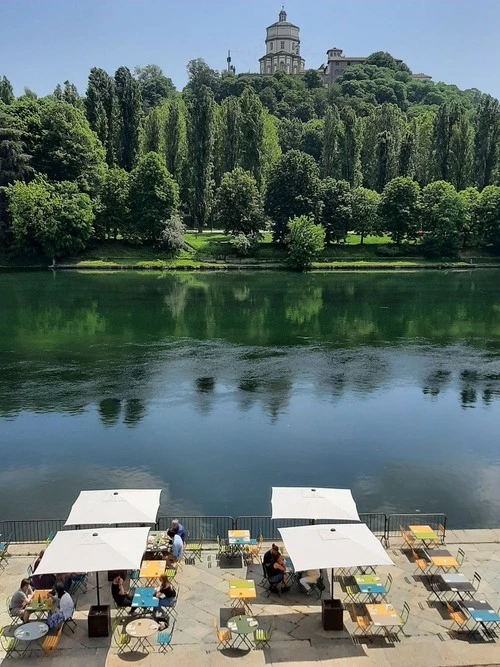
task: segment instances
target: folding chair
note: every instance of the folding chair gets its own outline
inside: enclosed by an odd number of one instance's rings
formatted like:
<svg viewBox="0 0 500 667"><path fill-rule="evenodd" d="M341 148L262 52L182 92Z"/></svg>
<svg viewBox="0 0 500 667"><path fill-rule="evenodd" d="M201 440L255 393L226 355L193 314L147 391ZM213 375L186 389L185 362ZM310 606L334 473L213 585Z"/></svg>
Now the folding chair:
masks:
<svg viewBox="0 0 500 667"><path fill-rule="evenodd" d="M45 540L45 544L48 546L50 544L54 537L54 532L52 531L50 531L46 539Z"/></svg>
<svg viewBox="0 0 500 667"><path fill-rule="evenodd" d="M123 631L123 626L118 619L115 619L112 624L112 636L117 646L117 653L120 654L124 652L129 646L131 641L131 637Z"/></svg>
<svg viewBox="0 0 500 667"><path fill-rule="evenodd" d="M117 605L116 601L113 600L113 604L116 612L115 618L118 619L122 619L128 616L129 614L128 608L126 607L121 606Z"/></svg>
<svg viewBox="0 0 500 667"><path fill-rule="evenodd" d="M368 615L358 614L356 610L355 613L356 628L354 630L353 634L359 633L361 635L367 635L369 630L372 625L372 621Z"/></svg>
<svg viewBox="0 0 500 667"><path fill-rule="evenodd" d="M440 544L443 545L445 544L445 528L444 524L440 523L437 529L437 533L440 539Z"/></svg>
<svg viewBox="0 0 500 667"><path fill-rule="evenodd" d="M253 564L257 560L258 562L263 542L263 537L261 533L259 536L257 545L250 545L245 547L243 553L246 564Z"/></svg>
<svg viewBox="0 0 500 667"><path fill-rule="evenodd" d="M381 596L383 600L387 600L387 596L391 589L393 581L392 575L389 573L387 577L386 581L384 585L385 591L381 595Z"/></svg>
<svg viewBox="0 0 500 667"><path fill-rule="evenodd" d="M459 548L457 552L457 555L456 560L458 564L459 565L454 568L457 572L462 565L464 561L465 557L465 553L463 549Z"/></svg>
<svg viewBox="0 0 500 667"><path fill-rule="evenodd" d="M459 606L449 602L445 601L446 608L449 616L452 621L451 631L453 630L455 625L457 626L457 631L465 631L470 632L470 629L468 627L468 623L469 619L465 613L461 610Z"/></svg>
<svg viewBox="0 0 500 667"><path fill-rule="evenodd" d="M415 563L416 568L413 574L415 575L418 572L427 576L428 577L427 570L430 564L426 559L420 558L417 552L413 548L411 549L414 565Z"/></svg>
<svg viewBox="0 0 500 667"><path fill-rule="evenodd" d="M473 577L472 584L474 587L474 591L472 591L467 593L470 598L473 599L475 594L477 593L480 586L481 581L481 577L477 571L476 570Z"/></svg>
<svg viewBox="0 0 500 667"><path fill-rule="evenodd" d="M218 547L218 552L217 556L218 560L221 556L227 556L230 552L230 548L227 539L220 538L219 534L218 536L217 534L216 539Z"/></svg>
<svg viewBox="0 0 500 667"><path fill-rule="evenodd" d="M271 618L271 623L267 629L259 628L254 631L254 640L256 649L262 649L266 647L269 648L269 643L271 640L274 631L275 623L275 618L274 614Z"/></svg>
<svg viewBox="0 0 500 667"><path fill-rule="evenodd" d="M5 635L5 629L0 625L0 643L4 652L6 658L12 657L16 655L22 656L22 652L18 648L19 641L14 637L10 637Z"/></svg>
<svg viewBox="0 0 500 667"><path fill-rule="evenodd" d="M163 630L158 632L157 636L158 652L161 653L166 653L168 649L173 650L171 645L175 624L175 620L174 620L170 629L168 630Z"/></svg>
<svg viewBox="0 0 500 667"><path fill-rule="evenodd" d="M197 559L202 563L202 552L204 540L204 534L201 534L199 542L194 544L187 544L184 549L185 557L186 562L193 562Z"/></svg>
<svg viewBox="0 0 500 667"><path fill-rule="evenodd" d="M216 632L216 636L217 638L218 644L217 648L230 648L231 646L232 634L228 628L219 628L216 620L214 616L213 621L213 625Z"/></svg>
<svg viewBox="0 0 500 667"><path fill-rule="evenodd" d="M21 617L11 612L10 605L11 598L10 596L6 598L6 610L10 618L13 622L13 625L16 625L22 621Z"/></svg>
<svg viewBox="0 0 500 667"><path fill-rule="evenodd" d="M77 627L77 625L73 618L73 615L63 622L62 628L63 632L67 628L74 634L75 630ZM74 600L74 609L73 614L76 611L77 600Z"/></svg>

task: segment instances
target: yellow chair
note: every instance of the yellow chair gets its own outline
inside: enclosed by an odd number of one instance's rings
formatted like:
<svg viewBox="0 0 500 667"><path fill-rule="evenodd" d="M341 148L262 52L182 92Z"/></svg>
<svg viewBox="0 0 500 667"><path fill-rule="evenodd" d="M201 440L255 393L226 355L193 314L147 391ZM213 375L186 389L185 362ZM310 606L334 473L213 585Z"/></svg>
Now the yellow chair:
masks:
<svg viewBox="0 0 500 667"><path fill-rule="evenodd" d="M359 632L359 634L368 634L368 631L372 625L372 622L368 615L358 614L355 611L355 619L357 626L354 631L354 633Z"/></svg>
<svg viewBox="0 0 500 667"><path fill-rule="evenodd" d="M452 630L456 624L458 630L463 631L468 631L468 619L465 613L458 608L454 607L447 601L445 601L446 606L448 614L453 623L452 624Z"/></svg>
<svg viewBox="0 0 500 667"><path fill-rule="evenodd" d="M412 555L414 563L416 567L414 574L418 572L422 574L426 574L426 572L430 564L426 559L419 557L416 551L412 547Z"/></svg>
<svg viewBox="0 0 500 667"><path fill-rule="evenodd" d="M130 643L131 639L130 635L123 632L123 627L118 619L115 619L112 624L112 636L117 646L117 653L119 654L123 653Z"/></svg>
<svg viewBox="0 0 500 667"><path fill-rule="evenodd" d="M216 632L218 643L218 650L220 647L225 648L230 648L231 644L232 636L230 630L226 628L219 628L216 620L214 616L213 621L213 625Z"/></svg>
<svg viewBox="0 0 500 667"><path fill-rule="evenodd" d="M260 554L263 542L263 538L262 533L258 539L258 545L249 545L244 548L244 556L246 564L252 564L259 561Z"/></svg>
<svg viewBox="0 0 500 667"><path fill-rule="evenodd" d="M46 657L58 650L58 646L60 638L62 633L63 625L61 625L51 634L49 630L49 634L45 635L41 643L41 647Z"/></svg>

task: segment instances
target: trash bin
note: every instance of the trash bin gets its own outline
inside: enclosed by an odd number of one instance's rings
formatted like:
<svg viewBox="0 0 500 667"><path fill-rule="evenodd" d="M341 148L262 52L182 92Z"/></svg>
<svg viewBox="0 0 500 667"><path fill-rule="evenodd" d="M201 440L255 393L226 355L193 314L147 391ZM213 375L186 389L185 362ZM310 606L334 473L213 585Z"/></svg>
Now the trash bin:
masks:
<svg viewBox="0 0 500 667"><path fill-rule="evenodd" d="M329 631L331 630L336 631L343 631L343 613L344 609L341 599L322 600L322 619L323 629Z"/></svg>
<svg viewBox="0 0 500 667"><path fill-rule="evenodd" d="M88 637L109 637L110 619L110 605L93 605L89 607L88 620Z"/></svg>

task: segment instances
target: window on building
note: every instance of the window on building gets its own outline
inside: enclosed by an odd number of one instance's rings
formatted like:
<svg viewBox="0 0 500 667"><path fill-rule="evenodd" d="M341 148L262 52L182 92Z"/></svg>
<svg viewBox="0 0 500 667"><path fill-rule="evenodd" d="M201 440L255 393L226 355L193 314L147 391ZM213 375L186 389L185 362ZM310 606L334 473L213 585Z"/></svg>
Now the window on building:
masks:
<svg viewBox="0 0 500 667"><path fill-rule="evenodd" d="M335 69L335 75L339 75L340 72L339 69Z"/></svg>
<svg viewBox="0 0 500 667"><path fill-rule="evenodd" d="M281 45L280 47L283 51L285 47L285 42L283 41L281 41Z"/></svg>
<svg viewBox="0 0 500 667"><path fill-rule="evenodd" d="M273 50L273 42L271 42L270 45L270 50Z"/></svg>

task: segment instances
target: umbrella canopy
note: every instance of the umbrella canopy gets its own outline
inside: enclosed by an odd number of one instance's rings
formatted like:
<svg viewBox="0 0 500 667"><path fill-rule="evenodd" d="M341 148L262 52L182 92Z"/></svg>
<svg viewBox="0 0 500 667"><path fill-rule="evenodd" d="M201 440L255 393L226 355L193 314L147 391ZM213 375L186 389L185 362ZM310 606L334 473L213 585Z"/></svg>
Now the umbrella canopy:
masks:
<svg viewBox="0 0 500 667"><path fill-rule="evenodd" d="M299 519L320 520L331 519L360 521L356 505L349 489L317 488L287 487L273 487L271 500L272 506L272 519Z"/></svg>
<svg viewBox="0 0 500 667"><path fill-rule="evenodd" d="M73 505L65 525L80 525L134 523L140 523L155 524L160 500L161 489L119 489L117 490L94 490L82 491Z"/></svg>
<svg viewBox="0 0 500 667"><path fill-rule="evenodd" d="M368 528L366 524L321 524L306 526L278 528L296 571L329 569L367 566L394 565L379 541Z"/></svg>
<svg viewBox="0 0 500 667"><path fill-rule="evenodd" d="M95 572L115 570L132 570L140 568L143 555L145 550L149 531L149 527L134 527L132 528L111 528L59 531L46 549L42 559L37 567L36 574L45 574L73 572Z"/></svg>

